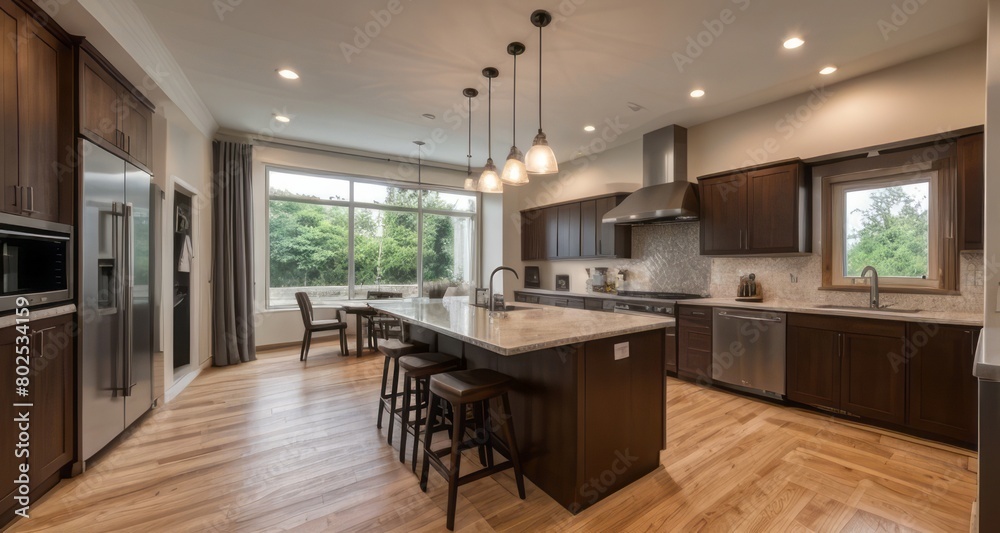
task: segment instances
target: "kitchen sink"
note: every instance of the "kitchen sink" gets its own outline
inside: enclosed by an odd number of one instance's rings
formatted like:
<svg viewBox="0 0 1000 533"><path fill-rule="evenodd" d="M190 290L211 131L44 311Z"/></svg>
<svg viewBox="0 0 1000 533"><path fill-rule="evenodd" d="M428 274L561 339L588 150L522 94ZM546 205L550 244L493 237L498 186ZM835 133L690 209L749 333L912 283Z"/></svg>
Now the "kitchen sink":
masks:
<svg viewBox="0 0 1000 533"><path fill-rule="evenodd" d="M868 306L848 306L824 304L815 306L815 308L822 309L836 309L841 310L864 311L878 312L899 313L907 314L920 312L920 309L886 308L888 307L879 308L875 309Z"/></svg>

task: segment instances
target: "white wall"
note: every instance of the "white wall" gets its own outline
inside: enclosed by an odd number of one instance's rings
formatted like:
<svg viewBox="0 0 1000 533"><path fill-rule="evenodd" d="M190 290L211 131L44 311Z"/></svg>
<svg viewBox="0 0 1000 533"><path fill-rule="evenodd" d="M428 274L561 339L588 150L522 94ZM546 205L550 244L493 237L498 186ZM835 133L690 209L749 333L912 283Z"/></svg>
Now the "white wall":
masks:
<svg viewBox="0 0 1000 533"><path fill-rule="evenodd" d="M253 177L255 249L254 258L256 322L256 342L258 346L263 346L300 341L304 332L298 309L280 309L270 310L266 308L266 278L268 251L267 244L267 197L265 168L269 165L297 168L417 183L416 164L402 164L373 159L334 154L317 150L277 147L261 143L254 147ZM466 172L431 168L425 166L421 173L423 183L456 187L462 187ZM318 318L331 315L330 311L317 309ZM494 240L495 235L487 230L485 234ZM499 213L489 215L498 220ZM349 317L349 325L354 323L353 317ZM485 210L494 213L492 209L484 206ZM396 161L400 156L392 156Z"/></svg>
<svg viewBox="0 0 1000 533"><path fill-rule="evenodd" d="M196 224L193 242L195 257L191 275L192 287L191 291L197 300L197 307L191 309L193 325L191 330L193 346L191 352L192 367L205 367L211 362L211 284L211 204L210 200L212 164L211 139L202 134L172 103L166 102L157 107L153 125L153 162L154 182L166 192L163 207L164 217L161 224L162 249L159 260L162 274L160 281L163 344L162 367L155 375L162 378L163 391L169 390L175 383L173 364L173 223L175 182L182 180L201 193L194 205Z"/></svg>

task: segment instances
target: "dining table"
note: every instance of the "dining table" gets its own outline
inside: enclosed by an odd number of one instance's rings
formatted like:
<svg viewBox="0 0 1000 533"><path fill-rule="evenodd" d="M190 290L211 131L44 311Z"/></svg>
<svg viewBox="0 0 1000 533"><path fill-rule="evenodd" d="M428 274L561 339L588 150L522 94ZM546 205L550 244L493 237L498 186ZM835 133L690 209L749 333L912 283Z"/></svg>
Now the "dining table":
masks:
<svg viewBox="0 0 1000 533"><path fill-rule="evenodd" d="M354 314L356 317L356 356L359 357L363 354L364 346L364 322L367 318L379 314L378 310L371 307L366 303L346 303L339 306L346 314Z"/></svg>

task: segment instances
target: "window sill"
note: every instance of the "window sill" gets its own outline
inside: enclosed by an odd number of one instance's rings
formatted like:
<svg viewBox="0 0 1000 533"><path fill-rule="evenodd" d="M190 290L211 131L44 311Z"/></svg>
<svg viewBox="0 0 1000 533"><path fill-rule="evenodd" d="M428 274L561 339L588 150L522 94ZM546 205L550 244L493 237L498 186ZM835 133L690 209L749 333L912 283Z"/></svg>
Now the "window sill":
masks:
<svg viewBox="0 0 1000 533"><path fill-rule="evenodd" d="M880 286L879 293L896 294L916 294L927 295L950 296L959 296L963 293L957 290L932 288ZM817 290L826 291L854 292L861 293L866 293L871 291L870 287L866 286L822 286Z"/></svg>

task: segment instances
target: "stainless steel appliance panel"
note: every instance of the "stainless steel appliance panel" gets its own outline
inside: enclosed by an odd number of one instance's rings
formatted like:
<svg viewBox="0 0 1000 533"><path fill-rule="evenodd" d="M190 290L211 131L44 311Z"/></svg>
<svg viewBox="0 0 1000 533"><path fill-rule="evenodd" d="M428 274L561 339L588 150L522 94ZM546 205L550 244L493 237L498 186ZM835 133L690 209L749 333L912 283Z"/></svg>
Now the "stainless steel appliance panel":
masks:
<svg viewBox="0 0 1000 533"><path fill-rule="evenodd" d="M84 166L80 235L81 307L80 311L81 387L80 391L82 459L88 459L119 434L124 429L124 400L120 391L121 384L123 319L118 285L121 272L121 218L118 214L125 195L124 161L89 142L83 140Z"/></svg>
<svg viewBox="0 0 1000 533"><path fill-rule="evenodd" d="M733 386L746 391L773 397L781 397L785 395L786 331L786 314L777 312L716 308L713 314L713 380Z"/></svg>
<svg viewBox="0 0 1000 533"><path fill-rule="evenodd" d="M127 382L125 423L126 427L149 409L152 403L152 319L150 273L151 258L150 175L127 163L125 167L125 205L130 207L129 214L124 221L127 226L125 246L127 250L127 276L129 280L128 323L130 327L126 341L125 377Z"/></svg>

